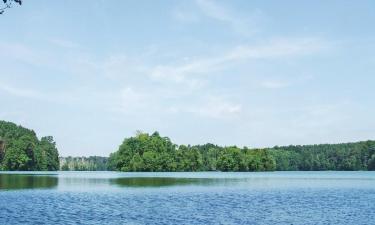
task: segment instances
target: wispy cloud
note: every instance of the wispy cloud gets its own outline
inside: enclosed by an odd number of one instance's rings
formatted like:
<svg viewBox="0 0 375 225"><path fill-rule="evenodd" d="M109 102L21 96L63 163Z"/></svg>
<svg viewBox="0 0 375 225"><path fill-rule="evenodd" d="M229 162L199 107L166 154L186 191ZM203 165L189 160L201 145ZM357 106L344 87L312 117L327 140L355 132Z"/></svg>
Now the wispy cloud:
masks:
<svg viewBox="0 0 375 225"><path fill-rule="evenodd" d="M46 99L46 96L39 92L35 90L25 88L21 88L13 86L8 84L2 83L0 83L0 91L1 91L13 96L18 97L31 99L42 100Z"/></svg>
<svg viewBox="0 0 375 225"><path fill-rule="evenodd" d="M185 9L177 8L172 11L172 16L176 19L182 22L192 23L199 22L199 16L196 12L192 11L188 11Z"/></svg>
<svg viewBox="0 0 375 225"><path fill-rule="evenodd" d="M92 95L97 99L103 93L97 90L91 92L87 90L82 87L78 89L68 89L61 91L46 91L36 87L32 85L26 87L23 85L14 85L16 84L1 82L0 80L0 93L2 93L13 97L35 101L53 103L57 103L65 105L72 104L83 106L87 101L91 99Z"/></svg>
<svg viewBox="0 0 375 225"><path fill-rule="evenodd" d="M114 110L120 112L129 113L136 112L140 110L151 109L150 105L151 99L149 95L145 93L140 91L136 91L133 87L123 87L119 92L120 98L118 104L116 104Z"/></svg>
<svg viewBox="0 0 375 225"><path fill-rule="evenodd" d="M232 65L241 63L245 63L251 60L275 60L280 59L282 60L295 57L299 57L312 54L317 53L329 47L329 43L324 40L316 38L294 38L290 39L275 39L259 45L243 45L237 46L226 52L215 56L196 59L183 64L173 65L158 65L150 69L150 73L151 77L157 79L168 79L179 83L186 82L184 83L192 82L195 84L199 84L199 79L193 77L195 75L210 74L214 74L214 72Z"/></svg>
<svg viewBox="0 0 375 225"><path fill-rule="evenodd" d="M200 117L214 119L231 119L239 117L243 111L243 107L241 103L231 100L233 101L227 99L222 96L205 95L200 97L198 101L187 102L181 103L178 105L173 105L165 109L165 113L178 114L182 113L187 114L192 114Z"/></svg>
<svg viewBox="0 0 375 225"><path fill-rule="evenodd" d="M73 49L71 48L76 48L80 47L80 45L69 40L60 38L51 38L47 40L49 41L47 42L50 42L52 44L62 48Z"/></svg>
<svg viewBox="0 0 375 225"><path fill-rule="evenodd" d="M226 4L225 5L221 2L210 0L194 0L192 5L181 5L175 8L172 12L172 16L177 20L186 23L199 23L206 19L215 21L218 25L223 25L228 28L235 33L248 37L252 36L259 32L260 28L259 24L263 19L264 16L262 11L258 9L254 9L253 11L249 12L243 12L239 9L234 8L230 5Z"/></svg>
<svg viewBox="0 0 375 225"><path fill-rule="evenodd" d="M0 58L4 60L14 60L18 62L24 63L32 65L42 65L44 60L41 53L38 54L31 48L25 45L18 43L1 43L0 46Z"/></svg>
<svg viewBox="0 0 375 225"><path fill-rule="evenodd" d="M207 0L196 0L197 5L204 15L208 17L223 23L227 24L235 31L241 34L249 36L255 34L259 29L257 25L256 25L261 15L262 14L260 10L256 10L253 12L249 13L245 16L238 10L233 9L228 6L221 5L217 1Z"/></svg>
<svg viewBox="0 0 375 225"><path fill-rule="evenodd" d="M242 111L242 105L238 103L234 103L223 99L218 97L209 97L208 99L203 102L203 104L195 106L189 107L188 111L198 115L201 116L209 118L218 119L228 119L236 117L240 115Z"/></svg>
<svg viewBox="0 0 375 225"><path fill-rule="evenodd" d="M43 92L39 89L32 86L25 88L7 84L1 84L0 90L13 96L37 100L84 106L90 105L97 108L104 107L116 112L129 113L136 113L140 111L150 110L156 113L170 112L168 113L181 112L190 113L204 117L215 118L232 118L241 114L243 107L241 102L215 97L206 97L201 101L189 99L193 96L206 95L208 91L212 91L211 87L205 90L211 81L211 77L229 68L236 68L255 60L279 60L292 59L312 54L318 53L330 45L324 40L316 38L287 38L285 39L274 39L256 44L235 46L226 51L219 52L215 55L209 55L202 57L196 57L191 60L182 60L185 63L178 63L182 61L174 58L171 63L153 64L152 57L132 57L125 54L116 54L99 57L88 54L78 54L64 61L57 68L63 68L69 72L83 77L85 81L84 86L71 87L67 90L50 92ZM271 89L287 87L291 82L276 78L266 79L259 84L262 87ZM20 47L20 51L13 56L18 59L26 59L36 54L32 49ZM111 89L97 87L101 84L112 85ZM174 105L172 101L183 102L186 106ZM175 100L170 100L165 96L175 96ZM53 62L60 57L49 59ZM168 89L168 94L163 90Z"/></svg>
<svg viewBox="0 0 375 225"><path fill-rule="evenodd" d="M265 88L272 89L278 89L287 87L291 84L289 82L277 80L268 80L261 82L261 86Z"/></svg>

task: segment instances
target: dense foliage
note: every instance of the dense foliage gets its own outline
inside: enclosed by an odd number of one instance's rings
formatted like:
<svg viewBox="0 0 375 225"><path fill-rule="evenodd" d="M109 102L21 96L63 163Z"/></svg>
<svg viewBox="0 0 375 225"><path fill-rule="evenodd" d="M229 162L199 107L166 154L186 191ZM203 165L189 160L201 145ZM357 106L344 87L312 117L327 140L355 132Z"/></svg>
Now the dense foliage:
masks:
<svg viewBox="0 0 375 225"><path fill-rule="evenodd" d="M109 161L109 168L121 171L210 171L214 170L227 171L267 171L274 170L276 165L272 155L266 150L259 150L241 149L235 146L229 147L221 147L210 144L194 146L188 146L182 145L178 146L172 143L168 137L162 137L156 132L151 135L144 133L139 133L134 137L125 139L117 152L111 154Z"/></svg>
<svg viewBox="0 0 375 225"><path fill-rule="evenodd" d="M295 171L344 170L375 170L375 141L339 144L330 144L277 147L262 149L239 148L235 146L229 147L222 147L212 144L198 145L194 146L174 145L168 137L162 137L156 132L151 135L144 133L139 133L134 137L126 138L120 146L118 151L110 155L109 162L109 169L124 171L231 171L286 171L291 170Z"/></svg>
<svg viewBox="0 0 375 225"><path fill-rule="evenodd" d="M0 170L23 170L27 171L32 170L39 170L44 171L49 170L51 171L60 169L59 168L58 152L52 137L42 137L39 141L34 131L28 129L17 125L13 123L4 121L0 121Z"/></svg>
<svg viewBox="0 0 375 225"><path fill-rule="evenodd" d="M60 170L69 171L104 171L108 170L107 165L108 157L95 156L91 156L89 157L60 157Z"/></svg>
<svg viewBox="0 0 375 225"><path fill-rule="evenodd" d="M315 170L313 171L326 170L375 170L375 141L367 141L362 142L339 144L328 144L314 145L296 146L276 147L269 149L276 161L276 170L299 170L308 171Z"/></svg>
<svg viewBox="0 0 375 225"><path fill-rule="evenodd" d="M375 170L375 141L356 142L355 143L287 146L262 149L239 148L235 146L223 147L212 144L190 146L174 144L168 137L162 137L156 132L151 135L139 132L134 137L126 138L117 151L111 154L109 158L96 156L86 157L61 157L59 162L58 152L53 138L49 136L38 139L35 132L10 122L0 121L0 170L39 170L43 171L64 170L86 170L90 171L107 170L130 171L249 171L284 171L353 170Z"/></svg>

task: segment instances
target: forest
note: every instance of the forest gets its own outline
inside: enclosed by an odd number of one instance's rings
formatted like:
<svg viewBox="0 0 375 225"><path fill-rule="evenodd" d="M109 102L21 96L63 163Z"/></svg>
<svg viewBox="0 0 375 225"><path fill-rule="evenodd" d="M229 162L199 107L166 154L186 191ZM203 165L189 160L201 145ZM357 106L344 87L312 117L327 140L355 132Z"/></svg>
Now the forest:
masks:
<svg viewBox="0 0 375 225"><path fill-rule="evenodd" d="M273 156L269 150L262 149L252 150L246 148L242 149L235 146L225 147L209 144L192 146L188 145L176 145L167 137L161 137L157 131L150 135L140 132L134 137L126 138L119 148L117 152L111 154L109 160L109 169L121 171L148 171L152 172L157 171L272 171L276 169L276 162Z"/></svg>
<svg viewBox="0 0 375 225"><path fill-rule="evenodd" d="M375 170L375 141L366 141L351 143L332 144L276 146L271 148L254 149L246 147L228 146L223 147L214 144L194 145L176 145L167 137L163 137L157 132L151 134L139 132L133 137L125 138L117 151L111 154L109 158L96 156L84 157L60 157L52 136L43 137L39 139L33 130L28 129L10 122L0 121L0 170L49 171L61 170L90 171L108 170L123 171L147 171L151 172L162 171L282 171L310 171L333 170L343 171L366 170Z"/></svg>
<svg viewBox="0 0 375 225"><path fill-rule="evenodd" d="M276 162L276 170L283 171L299 171L310 171L333 170L343 171L366 170L375 170L375 141L364 141L362 142L351 143L333 144L307 145L302 146L300 145L295 146L277 147L269 149Z"/></svg>
<svg viewBox="0 0 375 225"><path fill-rule="evenodd" d="M104 171L108 170L107 165L108 157L95 156L83 157L74 157L68 156L70 157L61 157L59 158L60 162L60 170L67 171Z"/></svg>
<svg viewBox="0 0 375 225"><path fill-rule="evenodd" d="M15 124L10 122L0 121L0 170L7 170L14 171L12 170L33 171L54 171L59 169L59 154L52 136L43 137L39 139L34 131Z"/></svg>
<svg viewBox="0 0 375 225"><path fill-rule="evenodd" d="M241 148L234 146L223 147L212 144L198 145L193 146L187 145L176 145L167 137L161 137L157 131L152 134L138 132L135 137L126 138L120 146L118 150L110 155L108 168L111 170L124 171L232 171L305 171L338 170L346 171L355 170L375 170L375 141L370 141L351 143L337 144L303 145L278 147L259 149Z"/></svg>

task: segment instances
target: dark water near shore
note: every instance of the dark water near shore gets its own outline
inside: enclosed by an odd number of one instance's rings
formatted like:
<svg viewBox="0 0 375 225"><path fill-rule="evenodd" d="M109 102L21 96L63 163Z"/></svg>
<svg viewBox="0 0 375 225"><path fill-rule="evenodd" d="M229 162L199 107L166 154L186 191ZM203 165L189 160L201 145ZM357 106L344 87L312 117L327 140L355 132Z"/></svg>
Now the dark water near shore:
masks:
<svg viewBox="0 0 375 225"><path fill-rule="evenodd" d="M217 172L195 173L127 173L105 172L27 172L21 173L1 172L0 177L0 224L315 224L375 224L375 172L282 172L260 173L221 173Z"/></svg>

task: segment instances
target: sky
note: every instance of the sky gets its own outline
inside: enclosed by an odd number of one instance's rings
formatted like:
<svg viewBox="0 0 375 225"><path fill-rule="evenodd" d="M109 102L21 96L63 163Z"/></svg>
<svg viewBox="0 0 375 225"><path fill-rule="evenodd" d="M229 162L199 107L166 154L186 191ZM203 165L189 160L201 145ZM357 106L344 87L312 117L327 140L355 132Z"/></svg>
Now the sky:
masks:
<svg viewBox="0 0 375 225"><path fill-rule="evenodd" d="M265 1L163 0L159 1L89 0L76 1L24 0L22 6L15 6L0 15L0 120L10 121L34 130L40 136L53 135L61 156L107 156L118 149L124 138L133 136L137 130L150 133L157 131L163 136L168 136L175 144L196 144L213 143L226 146L233 145L255 148L297 144L339 143L375 139L375 28L375 1L323 1Z"/></svg>

